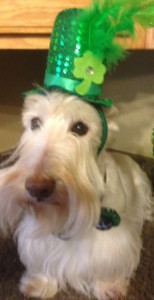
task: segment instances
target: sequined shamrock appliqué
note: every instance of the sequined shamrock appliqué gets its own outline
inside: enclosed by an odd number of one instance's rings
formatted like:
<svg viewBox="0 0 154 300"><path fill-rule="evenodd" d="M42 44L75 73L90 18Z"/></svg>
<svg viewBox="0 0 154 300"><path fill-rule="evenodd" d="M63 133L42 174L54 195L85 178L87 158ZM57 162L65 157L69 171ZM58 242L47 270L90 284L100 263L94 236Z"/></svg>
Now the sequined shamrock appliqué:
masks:
<svg viewBox="0 0 154 300"><path fill-rule="evenodd" d="M107 69L106 68L102 63L101 59L93 55L93 53L89 51L86 51L82 57L76 58L75 57L74 63L75 67L73 73L75 77L79 79L83 79L83 80L76 88L77 93L83 96L86 95L92 84L93 83L97 84L101 84L104 80L104 73L105 75Z"/></svg>

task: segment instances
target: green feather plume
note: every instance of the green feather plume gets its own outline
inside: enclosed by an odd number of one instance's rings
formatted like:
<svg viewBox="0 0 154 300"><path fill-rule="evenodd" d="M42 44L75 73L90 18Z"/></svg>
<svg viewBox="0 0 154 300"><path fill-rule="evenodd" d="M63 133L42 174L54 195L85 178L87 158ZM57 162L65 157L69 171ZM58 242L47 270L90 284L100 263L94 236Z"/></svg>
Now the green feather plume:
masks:
<svg viewBox="0 0 154 300"><path fill-rule="evenodd" d="M123 59L127 53L127 51L123 47L119 45L115 38L119 36L125 36L134 37L135 33L135 23L139 23L142 27L147 28L154 27L154 0L104 0L100 1L98 0L94 0L92 7L88 9L83 11L80 16L79 23L81 27L83 34L83 40L82 51L84 52L89 50L96 56L102 59L103 63L107 66L108 70L113 65L117 64L118 60Z"/></svg>

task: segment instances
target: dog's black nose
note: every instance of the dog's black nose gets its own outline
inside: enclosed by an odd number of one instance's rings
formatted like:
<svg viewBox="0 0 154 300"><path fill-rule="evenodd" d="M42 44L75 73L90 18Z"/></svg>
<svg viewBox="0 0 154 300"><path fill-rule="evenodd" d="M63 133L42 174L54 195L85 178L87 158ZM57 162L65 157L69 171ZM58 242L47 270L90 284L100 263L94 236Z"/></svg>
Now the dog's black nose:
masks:
<svg viewBox="0 0 154 300"><path fill-rule="evenodd" d="M37 201L42 201L48 197L53 193L55 186L55 180L50 178L50 179L43 178L34 176L27 179L25 183L25 188L31 197L36 198Z"/></svg>

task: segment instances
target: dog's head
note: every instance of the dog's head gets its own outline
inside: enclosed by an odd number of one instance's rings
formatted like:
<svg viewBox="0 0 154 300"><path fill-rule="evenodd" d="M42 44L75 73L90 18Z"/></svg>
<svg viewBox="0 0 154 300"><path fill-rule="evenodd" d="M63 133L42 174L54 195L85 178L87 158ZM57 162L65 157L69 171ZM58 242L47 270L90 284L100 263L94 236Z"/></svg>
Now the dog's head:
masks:
<svg viewBox="0 0 154 300"><path fill-rule="evenodd" d="M55 92L42 95L35 94L27 97L23 112L23 123L25 130L22 137L17 151L18 159L12 169L14 173L13 180L8 170L10 178L7 183L11 192L11 187L16 190L16 195L18 202L23 206L32 208L34 215L40 222L40 230L49 231L58 235L62 238L69 238L85 232L90 228L96 224L99 218L101 202L104 190L104 181L99 168L98 159L98 149L102 135L103 130L100 117L96 109L82 100L74 96Z"/></svg>

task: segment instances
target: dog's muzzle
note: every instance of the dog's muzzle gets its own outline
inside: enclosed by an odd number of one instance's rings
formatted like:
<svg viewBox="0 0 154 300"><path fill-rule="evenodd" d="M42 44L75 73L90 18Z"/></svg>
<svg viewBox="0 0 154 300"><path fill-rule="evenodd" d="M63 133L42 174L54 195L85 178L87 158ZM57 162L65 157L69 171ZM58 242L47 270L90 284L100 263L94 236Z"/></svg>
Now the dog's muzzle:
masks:
<svg viewBox="0 0 154 300"><path fill-rule="evenodd" d="M25 183L25 188L29 195L34 198L38 201L40 202L43 201L50 196L51 196L54 191L56 182L55 181L53 178L48 179L46 178L37 177L35 176L36 177L31 177L27 178L26 182Z"/></svg>

